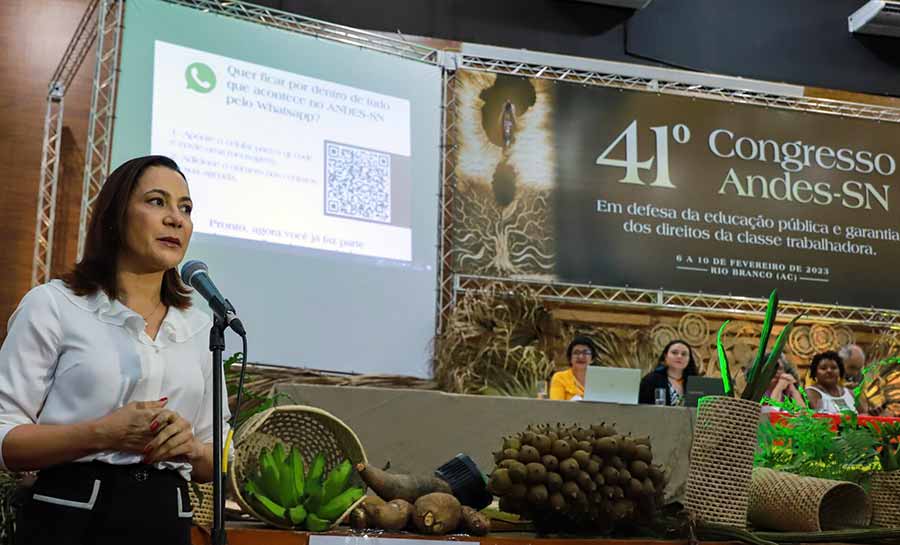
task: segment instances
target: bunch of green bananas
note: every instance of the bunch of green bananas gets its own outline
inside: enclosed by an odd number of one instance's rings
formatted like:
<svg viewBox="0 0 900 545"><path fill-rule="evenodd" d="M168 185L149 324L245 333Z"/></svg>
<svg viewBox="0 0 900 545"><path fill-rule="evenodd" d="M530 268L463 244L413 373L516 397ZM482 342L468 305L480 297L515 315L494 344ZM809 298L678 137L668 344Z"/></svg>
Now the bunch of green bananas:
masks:
<svg viewBox="0 0 900 545"><path fill-rule="evenodd" d="M245 485L247 496L260 511L268 514L276 520L283 520L292 526L316 532L327 530L353 503L363 496L364 488L349 486L353 466L349 460L345 460L325 475L326 457L320 452L307 467L300 453L294 446L286 455L284 446L279 442L271 450L264 448L259 453L257 472L248 479Z"/></svg>

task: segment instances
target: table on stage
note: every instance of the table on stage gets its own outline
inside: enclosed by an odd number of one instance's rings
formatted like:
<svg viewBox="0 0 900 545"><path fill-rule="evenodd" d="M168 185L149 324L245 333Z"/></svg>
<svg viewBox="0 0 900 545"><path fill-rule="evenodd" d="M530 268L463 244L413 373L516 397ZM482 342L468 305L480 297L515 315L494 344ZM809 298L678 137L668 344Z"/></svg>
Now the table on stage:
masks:
<svg viewBox="0 0 900 545"><path fill-rule="evenodd" d="M515 532L501 532L482 537L453 535L445 536L431 536L408 534L356 534L349 531L340 531L324 533L295 532L268 528L256 523L236 523L227 527L228 545L442 545L455 542L471 542L475 545L688 545L688 540L622 539L553 538L537 538L534 534ZM211 545L210 535L194 526L192 537L192 545ZM696 542L705 545L741 545L736 542L710 541Z"/></svg>

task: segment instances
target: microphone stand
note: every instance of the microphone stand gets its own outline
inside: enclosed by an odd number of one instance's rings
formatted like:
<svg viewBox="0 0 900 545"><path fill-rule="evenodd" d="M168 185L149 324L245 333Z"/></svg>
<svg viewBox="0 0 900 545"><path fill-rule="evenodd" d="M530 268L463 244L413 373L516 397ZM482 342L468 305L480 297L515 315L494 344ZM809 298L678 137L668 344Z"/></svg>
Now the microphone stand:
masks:
<svg viewBox="0 0 900 545"><path fill-rule="evenodd" d="M224 524L224 494L225 476L222 471L223 461L223 441L222 437L223 429L222 393L223 387L223 352L225 348L225 342L224 333L227 325L214 311L213 316L213 324L210 331L209 348L212 353L213 377L213 523L211 531L211 541L213 545L225 545L227 541Z"/></svg>

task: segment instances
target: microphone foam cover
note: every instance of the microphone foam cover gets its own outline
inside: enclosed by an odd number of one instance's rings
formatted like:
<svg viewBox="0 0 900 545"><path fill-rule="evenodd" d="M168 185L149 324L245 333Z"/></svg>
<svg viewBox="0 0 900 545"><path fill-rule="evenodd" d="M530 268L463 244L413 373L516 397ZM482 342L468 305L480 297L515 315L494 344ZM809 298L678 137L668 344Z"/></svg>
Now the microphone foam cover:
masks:
<svg viewBox="0 0 900 545"><path fill-rule="evenodd" d="M190 281L193 275L201 271L208 272L208 268L206 264L198 260L190 260L182 266L180 275L183 283L190 286Z"/></svg>

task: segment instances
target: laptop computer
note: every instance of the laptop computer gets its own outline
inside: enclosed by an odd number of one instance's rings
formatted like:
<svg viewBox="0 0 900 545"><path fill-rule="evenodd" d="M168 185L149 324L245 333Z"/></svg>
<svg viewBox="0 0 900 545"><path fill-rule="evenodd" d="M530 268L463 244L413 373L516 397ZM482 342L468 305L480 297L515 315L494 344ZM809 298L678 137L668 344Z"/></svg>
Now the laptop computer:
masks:
<svg viewBox="0 0 900 545"><path fill-rule="evenodd" d="M697 407L699 399L705 396L711 396L716 395L720 396L724 395L724 388L721 377L703 377L694 375L687 377L685 388L684 403L686 407Z"/></svg>
<svg viewBox="0 0 900 545"><path fill-rule="evenodd" d="M630 404L637 404L641 377L640 369L590 366L586 369L584 401Z"/></svg>

